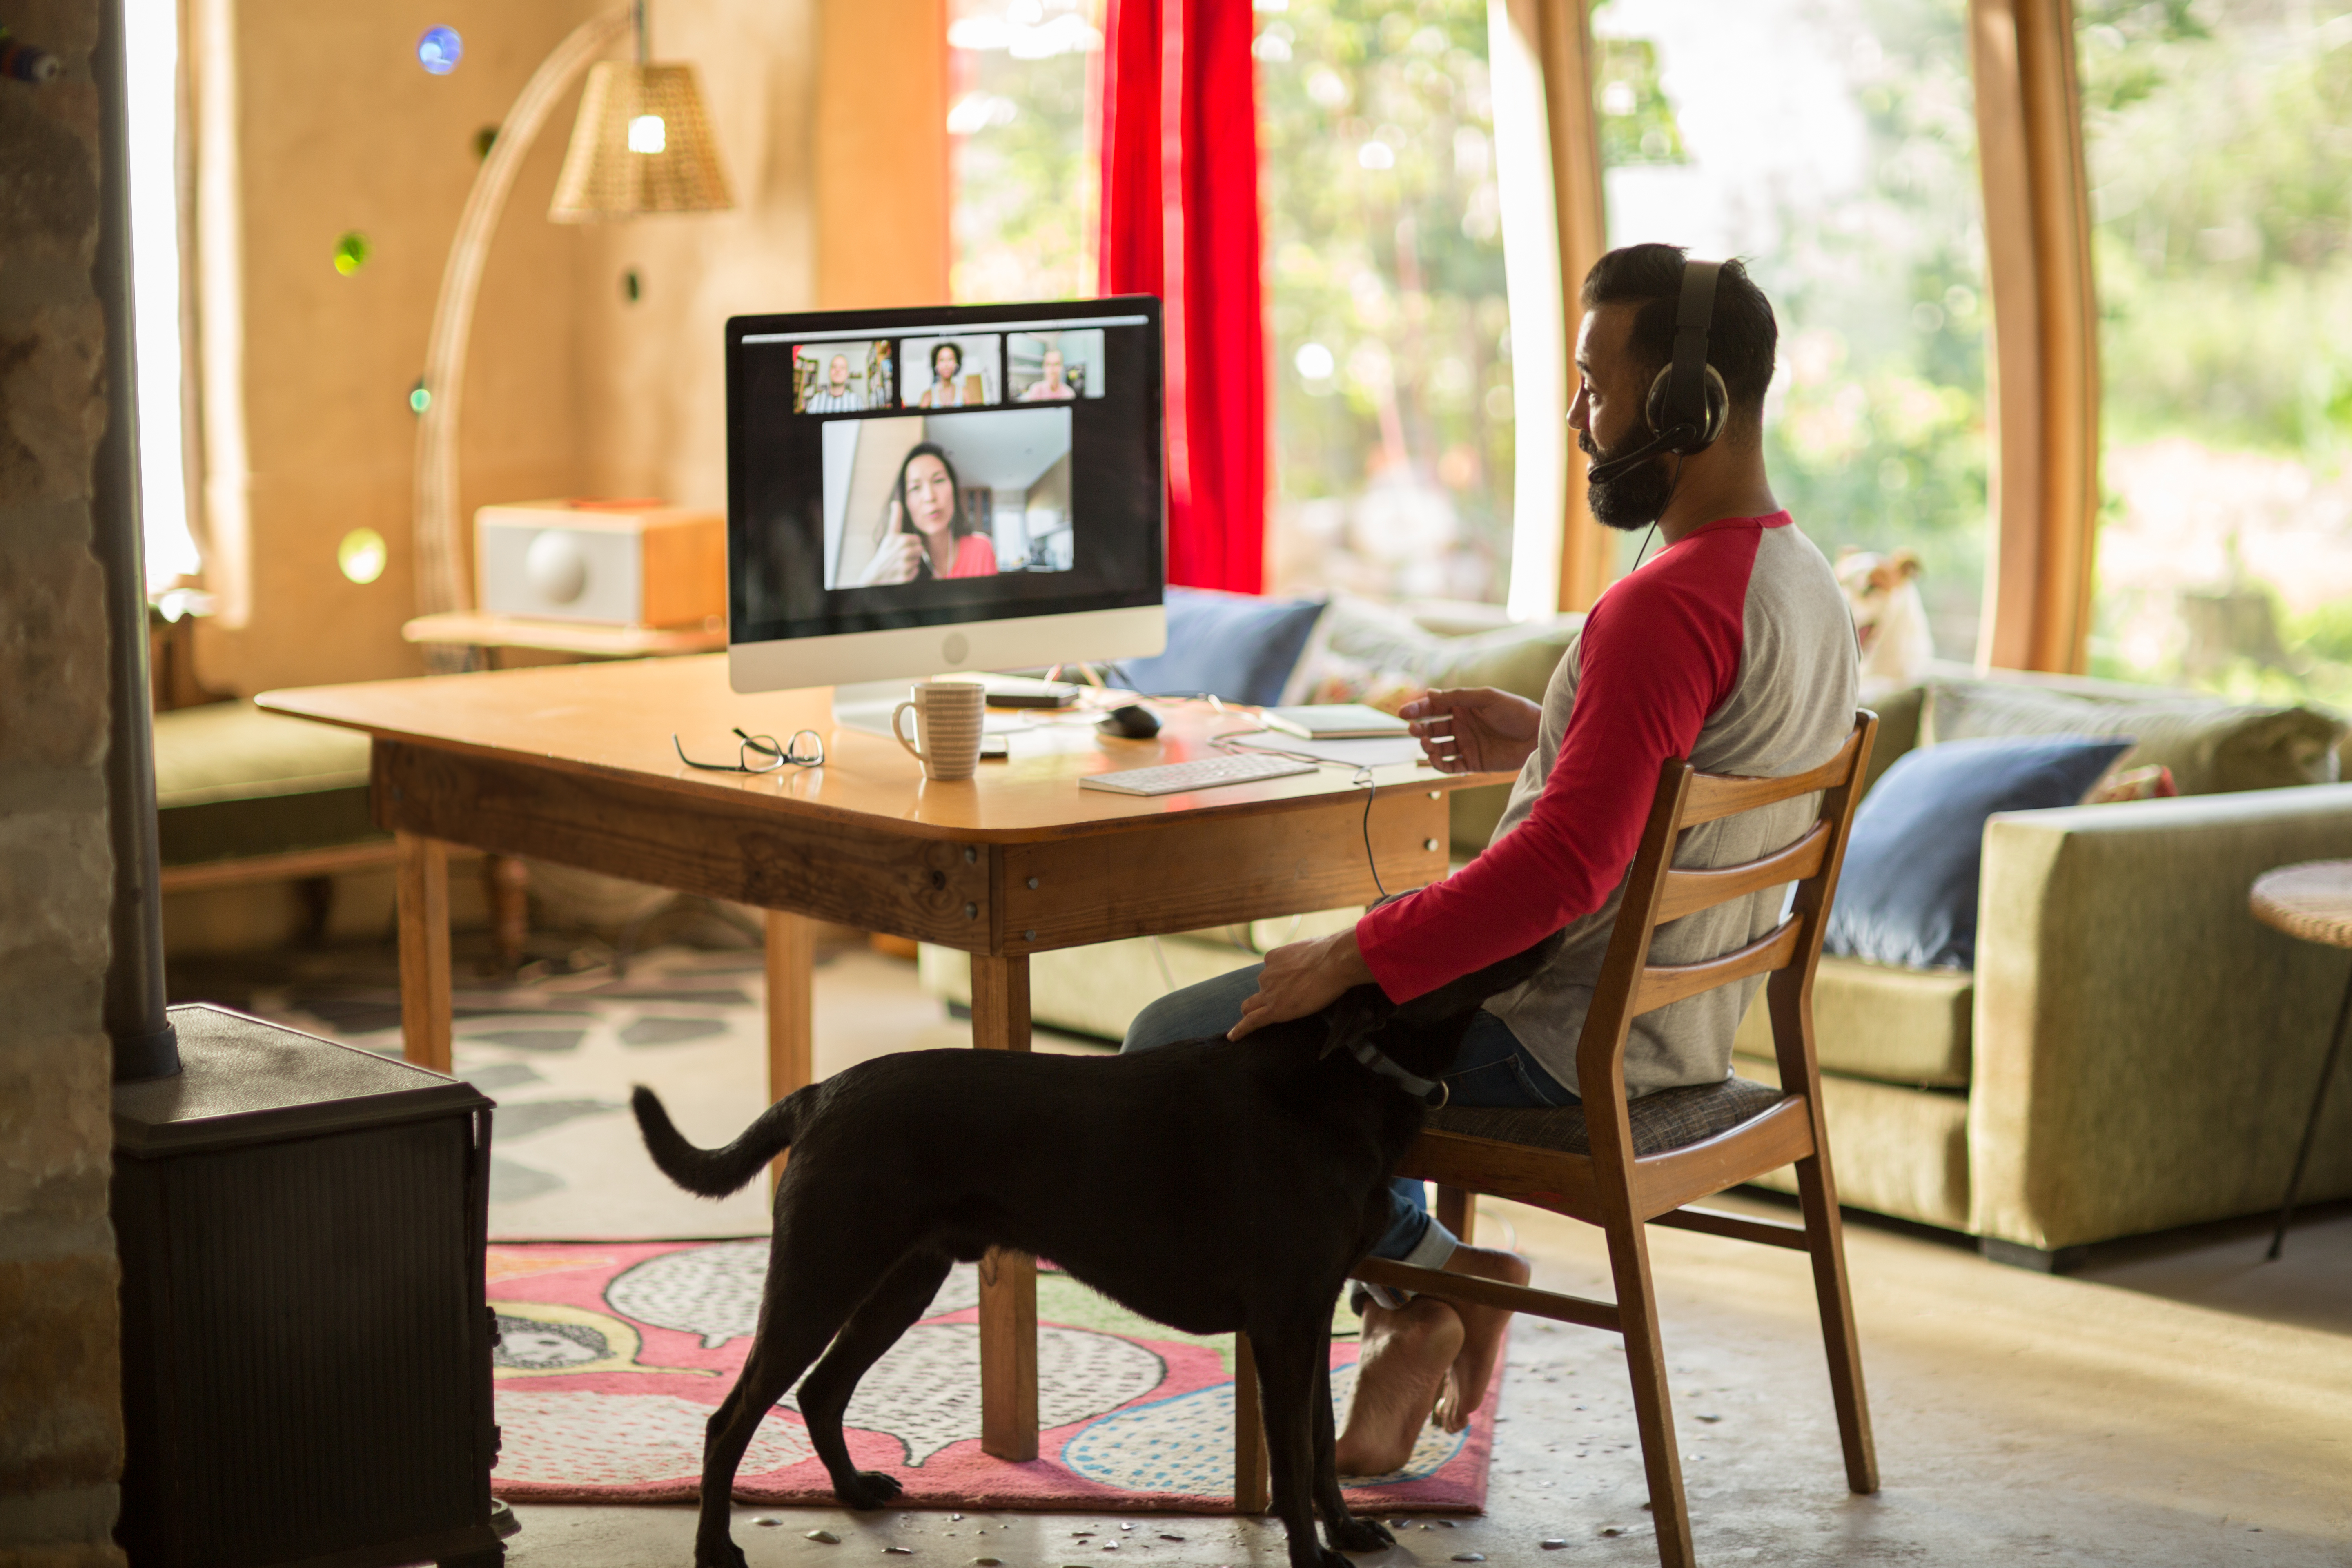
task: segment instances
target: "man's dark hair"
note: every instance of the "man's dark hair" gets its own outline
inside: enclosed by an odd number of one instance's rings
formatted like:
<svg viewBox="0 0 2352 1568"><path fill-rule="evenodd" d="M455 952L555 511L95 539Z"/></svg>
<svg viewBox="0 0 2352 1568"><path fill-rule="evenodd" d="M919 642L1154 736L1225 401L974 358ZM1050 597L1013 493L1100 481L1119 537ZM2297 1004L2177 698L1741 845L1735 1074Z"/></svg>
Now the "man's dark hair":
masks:
<svg viewBox="0 0 2352 1568"><path fill-rule="evenodd" d="M1582 281L1581 304L1587 311L1607 304L1639 302L1632 334L1630 346L1651 378L1670 362L1686 249L1650 242L1610 250L1596 261ZM1769 301L1749 278L1743 265L1734 258L1722 264L1709 326L1708 360L1724 380L1733 415L1759 415L1774 370L1777 325Z"/></svg>

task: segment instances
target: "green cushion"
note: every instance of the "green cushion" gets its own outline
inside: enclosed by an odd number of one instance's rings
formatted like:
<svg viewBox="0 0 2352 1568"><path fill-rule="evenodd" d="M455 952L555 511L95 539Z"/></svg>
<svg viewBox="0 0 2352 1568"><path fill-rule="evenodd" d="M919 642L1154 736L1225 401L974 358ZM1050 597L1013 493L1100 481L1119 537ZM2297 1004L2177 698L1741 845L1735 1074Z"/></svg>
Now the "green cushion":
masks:
<svg viewBox="0 0 2352 1568"><path fill-rule="evenodd" d="M1928 689L1920 743L1930 745L1960 739L2063 734L2135 736L2137 744L2118 762L2122 769L2158 764L2169 768L2180 794L2194 795L2332 783L2336 777L2336 746L2345 734L2345 721L2330 713L2304 707L2243 706L2194 697L2158 697L2143 700L2101 700L1999 682L1937 682Z"/></svg>
<svg viewBox="0 0 2352 1568"><path fill-rule="evenodd" d="M1969 1100L1966 1095L1946 1090L1902 1088L1823 1072L1822 1108L1841 1203L1955 1231L1969 1226L1971 1173L1969 1138ZM1780 1078L1771 1061L1736 1056L1733 1068L1740 1077L1777 1087ZM1756 1184L1786 1192L1796 1190L1793 1165L1763 1174Z"/></svg>
<svg viewBox="0 0 2352 1568"><path fill-rule="evenodd" d="M1864 775L1863 793L1866 795L1881 775L1902 755L1917 747L1926 694L1924 687L1912 687L1865 700L1863 705L1878 714L1879 724Z"/></svg>
<svg viewBox="0 0 2352 1568"><path fill-rule="evenodd" d="M382 837L370 819L368 798L370 742L362 733L265 712L241 700L172 710L155 716L154 742L160 845L163 865L185 865L323 847Z"/></svg>
<svg viewBox="0 0 2352 1568"><path fill-rule="evenodd" d="M1965 1089L1970 1081L1974 975L1962 970L1913 970L1823 955L1816 973L1813 1003L1817 1059L1825 1070L1900 1085ZM1769 1060L1774 1053L1765 990L1759 989L1735 1037L1736 1053Z"/></svg>

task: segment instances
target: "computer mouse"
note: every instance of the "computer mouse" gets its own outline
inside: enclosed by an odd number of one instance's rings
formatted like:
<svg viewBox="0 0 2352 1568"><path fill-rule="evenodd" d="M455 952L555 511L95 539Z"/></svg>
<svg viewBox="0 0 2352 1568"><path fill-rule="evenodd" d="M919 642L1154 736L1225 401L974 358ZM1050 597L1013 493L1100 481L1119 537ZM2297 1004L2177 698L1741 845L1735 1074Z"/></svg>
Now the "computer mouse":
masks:
<svg viewBox="0 0 2352 1568"><path fill-rule="evenodd" d="M1117 708L1097 723L1099 728L1124 738L1138 740L1149 740L1156 737L1162 727L1159 715L1150 709L1139 703L1131 703Z"/></svg>

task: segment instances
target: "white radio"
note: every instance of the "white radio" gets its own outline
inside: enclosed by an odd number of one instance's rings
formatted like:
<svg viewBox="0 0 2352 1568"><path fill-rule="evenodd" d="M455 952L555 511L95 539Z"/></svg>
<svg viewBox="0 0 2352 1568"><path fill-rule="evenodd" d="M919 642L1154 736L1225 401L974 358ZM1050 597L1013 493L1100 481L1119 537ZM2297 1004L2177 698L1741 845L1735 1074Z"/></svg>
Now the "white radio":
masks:
<svg viewBox="0 0 2352 1568"><path fill-rule="evenodd" d="M727 581L725 521L719 513L666 505L657 499L575 499L485 506L476 511L478 583L482 607L490 614L656 627L703 624L726 615Z"/></svg>

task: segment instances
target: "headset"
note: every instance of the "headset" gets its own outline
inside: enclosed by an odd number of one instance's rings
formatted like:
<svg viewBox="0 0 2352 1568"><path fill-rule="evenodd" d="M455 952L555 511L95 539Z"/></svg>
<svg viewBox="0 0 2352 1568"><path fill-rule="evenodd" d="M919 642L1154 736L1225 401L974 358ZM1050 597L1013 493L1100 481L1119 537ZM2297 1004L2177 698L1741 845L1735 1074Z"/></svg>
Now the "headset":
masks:
<svg viewBox="0 0 2352 1568"><path fill-rule="evenodd" d="M1708 362L1708 335L1721 262L1685 260L1671 360L1655 376L1645 398L1644 416L1653 437L1632 452L1595 466L1587 473L1588 484L1610 483L1661 452L1689 457L1706 449L1718 438L1727 419L1728 392L1720 374Z"/></svg>

